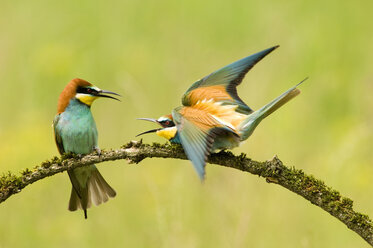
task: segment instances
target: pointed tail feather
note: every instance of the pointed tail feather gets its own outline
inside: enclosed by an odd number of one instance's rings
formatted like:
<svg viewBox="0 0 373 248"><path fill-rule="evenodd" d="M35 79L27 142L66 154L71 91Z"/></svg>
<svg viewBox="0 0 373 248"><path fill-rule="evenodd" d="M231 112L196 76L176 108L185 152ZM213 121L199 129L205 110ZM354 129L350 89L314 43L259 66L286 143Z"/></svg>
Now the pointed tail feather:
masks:
<svg viewBox="0 0 373 248"><path fill-rule="evenodd" d="M116 193L114 189L107 183L95 166L91 166L88 168L78 168L68 172L73 186L71 193L68 209L71 211L75 211L78 209L82 209L84 212L85 218L87 218L87 209L91 207L93 201L96 206L107 201L111 198L115 197ZM83 185L79 184L83 182Z"/></svg>
<svg viewBox="0 0 373 248"><path fill-rule="evenodd" d="M80 204L80 199L75 190L74 191L74 187L73 189L72 187L71 194L69 202L68 210L72 211L76 211L78 209L82 209L81 202Z"/></svg>
<svg viewBox="0 0 373 248"><path fill-rule="evenodd" d="M247 119L241 124L240 130L241 136L240 134L241 140L241 141L246 140L253 132L259 123L265 118L271 114L293 98L300 94L301 91L297 88L298 86L308 79L309 78L306 78L303 80L295 86L291 88L269 103L253 113L249 115Z"/></svg>
<svg viewBox="0 0 373 248"><path fill-rule="evenodd" d="M115 191L105 180L99 172L100 171L96 170L92 173L89 183L89 195L91 200L96 206L109 200L109 198L112 198L116 196L116 192Z"/></svg>

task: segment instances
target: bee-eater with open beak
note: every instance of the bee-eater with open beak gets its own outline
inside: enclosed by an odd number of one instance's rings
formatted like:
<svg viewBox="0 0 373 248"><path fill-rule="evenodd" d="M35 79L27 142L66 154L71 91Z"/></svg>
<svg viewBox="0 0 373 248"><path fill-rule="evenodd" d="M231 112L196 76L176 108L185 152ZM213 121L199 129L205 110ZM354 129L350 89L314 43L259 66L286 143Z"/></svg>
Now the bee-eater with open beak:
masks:
<svg viewBox="0 0 373 248"><path fill-rule="evenodd" d="M162 127L138 134L140 135L154 132L158 135L167 139L172 143L177 143L182 145L187 156L191 161L201 180L203 180L205 175L205 165L208 155L215 150L228 149L236 147L250 136L261 121L280 107L300 93L300 90L296 88L299 84L291 88L275 99L263 107L256 111L254 111L245 104L238 95L236 87L240 84L247 72L258 62L267 55L279 46L275 46L242 59L220 69L194 83L186 92L182 98L182 106L175 108L170 115L163 116L158 119L142 118L139 119L155 122Z"/></svg>
<svg viewBox="0 0 373 248"><path fill-rule="evenodd" d="M56 143L60 154L71 152L75 154L88 154L94 151L101 153L97 143L98 135L96 125L91 112L90 108L94 100L102 97L120 100L107 94L119 95L113 92L102 90L88 82L77 78L70 81L61 93L59 98L57 114L54 119L53 124ZM87 218L87 208L91 207L92 201L96 206L107 201L110 197L114 197L116 193L101 175L95 165L67 170L72 184L72 189L68 208L71 212L79 209L83 209L85 218Z"/></svg>

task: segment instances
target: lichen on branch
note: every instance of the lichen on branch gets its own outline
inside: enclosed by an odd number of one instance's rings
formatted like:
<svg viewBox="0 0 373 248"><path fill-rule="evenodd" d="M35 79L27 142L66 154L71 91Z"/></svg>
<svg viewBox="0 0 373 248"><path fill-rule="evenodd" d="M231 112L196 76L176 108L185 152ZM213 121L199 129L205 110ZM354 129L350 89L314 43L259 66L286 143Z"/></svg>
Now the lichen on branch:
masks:
<svg viewBox="0 0 373 248"><path fill-rule="evenodd" d="M344 197L337 191L329 187L322 181L306 174L301 170L286 166L276 157L269 161L260 162L247 158L245 154L236 156L230 152L223 151L209 156L208 163L233 168L265 178L267 182L277 184L301 196L313 204L321 208L342 222L349 228L358 234L371 245L373 246L373 227L372 222L368 216L355 211L353 208L353 202L351 199ZM37 181L49 176L75 168L103 162L123 159L131 163L138 163L147 158L162 158L187 159L187 158L181 146L168 144L142 144L142 142L132 141L124 145L120 149L114 150L102 151L100 155L96 153L89 154L81 157L73 154L66 154L59 158L55 157L50 160L45 161L32 169L25 169L16 175L11 172L5 173L0 176L0 203L3 202L11 196L19 192L25 187Z"/></svg>

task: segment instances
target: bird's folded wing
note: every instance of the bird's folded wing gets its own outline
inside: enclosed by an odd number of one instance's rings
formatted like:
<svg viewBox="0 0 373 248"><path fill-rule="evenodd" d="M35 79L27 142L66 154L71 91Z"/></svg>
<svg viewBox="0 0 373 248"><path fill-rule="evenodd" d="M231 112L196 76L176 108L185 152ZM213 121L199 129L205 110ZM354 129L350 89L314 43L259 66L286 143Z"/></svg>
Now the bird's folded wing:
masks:
<svg viewBox="0 0 373 248"><path fill-rule="evenodd" d="M240 98L237 93L236 87L242 82L242 80L248 71L258 62L268 54L279 46L275 46L252 55L237 61L218 70L194 83L185 93L182 98L182 104L185 106L192 106L199 101L212 99L216 102L222 102L228 104L238 105L237 111L246 114L250 114L252 111Z"/></svg>
<svg viewBox="0 0 373 248"><path fill-rule="evenodd" d="M193 164L201 180L203 180L205 175L205 164L208 156L211 152L212 147L215 137L223 132L234 132L230 127L225 125L211 115L203 109L196 109L192 107L180 107L173 110L173 118L177 127L179 138L187 156Z"/></svg>
<svg viewBox="0 0 373 248"><path fill-rule="evenodd" d="M58 123L60 119L60 114L56 115L53 121L53 127L54 129L55 141L59 152L61 155L66 152L65 151L62 138L60 132L60 131L58 128ZM72 170L68 170L68 174L72 183L72 185L79 198L81 198L81 190L79 182Z"/></svg>
<svg viewBox="0 0 373 248"><path fill-rule="evenodd" d="M55 140L59 153L61 154L65 153L64 147L63 144L62 138L59 131L57 127L60 117L59 113L58 115L56 115L53 121L53 126L54 130Z"/></svg>

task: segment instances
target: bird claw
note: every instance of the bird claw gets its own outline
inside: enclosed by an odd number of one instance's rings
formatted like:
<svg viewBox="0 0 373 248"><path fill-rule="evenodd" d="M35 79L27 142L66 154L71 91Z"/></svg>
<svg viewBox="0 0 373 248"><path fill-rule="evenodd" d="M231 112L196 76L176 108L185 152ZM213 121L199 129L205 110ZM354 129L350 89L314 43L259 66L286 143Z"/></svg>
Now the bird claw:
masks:
<svg viewBox="0 0 373 248"><path fill-rule="evenodd" d="M75 154L75 156L79 159L81 159L85 156L82 154Z"/></svg>
<svg viewBox="0 0 373 248"><path fill-rule="evenodd" d="M94 147L94 149L97 153L99 157L101 154L101 149L98 147Z"/></svg>

